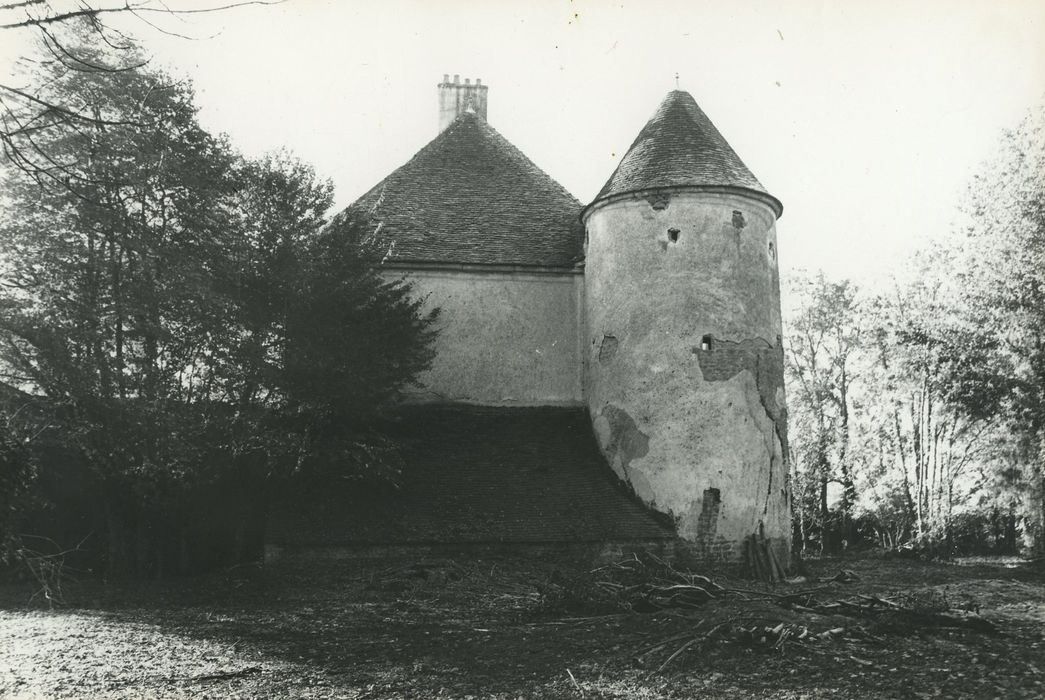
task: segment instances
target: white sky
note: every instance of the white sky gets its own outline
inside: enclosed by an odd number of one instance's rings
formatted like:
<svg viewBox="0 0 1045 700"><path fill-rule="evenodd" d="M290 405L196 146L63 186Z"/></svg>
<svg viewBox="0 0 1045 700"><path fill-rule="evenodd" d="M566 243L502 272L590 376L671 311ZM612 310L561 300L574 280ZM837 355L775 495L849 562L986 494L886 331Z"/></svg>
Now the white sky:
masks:
<svg viewBox="0 0 1045 700"><path fill-rule="evenodd" d="M1032 104L1045 98L1045 3L1040 0L895 2L878 0L759 2L500 0L381 1L289 0L283 4L195 16L188 22L164 19L163 27L207 39L187 41L144 29L139 34L160 60L193 77L205 126L227 133L249 155L285 146L335 181L339 207L348 204L409 158L437 133L436 85L447 72L489 84L489 122L585 204L593 197L679 74L681 88L690 92L768 190L782 200L786 209L779 225L781 267L824 268L831 276L850 276L866 283L884 276L930 236L945 234L966 183L991 153L1003 128L1014 126Z"/></svg>

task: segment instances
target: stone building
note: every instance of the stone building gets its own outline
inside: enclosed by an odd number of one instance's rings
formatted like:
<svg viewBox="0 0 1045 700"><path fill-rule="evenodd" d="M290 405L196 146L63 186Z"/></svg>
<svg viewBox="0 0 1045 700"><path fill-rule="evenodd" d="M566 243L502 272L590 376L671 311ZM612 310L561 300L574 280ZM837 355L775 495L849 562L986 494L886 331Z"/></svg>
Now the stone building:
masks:
<svg viewBox="0 0 1045 700"><path fill-rule="evenodd" d="M737 559L743 538L761 530L784 555L790 544L790 505L775 223L783 207L756 179L688 93L676 90L666 96L595 199L585 207L486 122L488 86L455 77L438 84L440 133L404 165L386 177L332 222L360 213L371 223L382 252L381 267L390 276L406 276L441 314L435 362L403 413L400 436L408 447L402 486L390 499L367 497L351 507L328 493L321 503L276 517L268 541L275 549L511 543L681 546L703 558Z"/></svg>

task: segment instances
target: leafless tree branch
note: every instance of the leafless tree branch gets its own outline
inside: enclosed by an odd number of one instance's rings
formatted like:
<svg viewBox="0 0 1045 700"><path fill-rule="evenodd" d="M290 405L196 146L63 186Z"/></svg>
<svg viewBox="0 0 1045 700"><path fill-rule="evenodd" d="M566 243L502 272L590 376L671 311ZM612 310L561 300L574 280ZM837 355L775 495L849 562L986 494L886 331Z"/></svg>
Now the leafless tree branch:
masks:
<svg viewBox="0 0 1045 700"><path fill-rule="evenodd" d="M64 129L86 137L90 129L116 127L145 128L138 118L152 92L165 88L158 86L146 94L136 114L129 112L115 113L102 102L91 104L67 104L50 89L51 82L74 77L68 72L91 73L118 73L135 71L148 63L137 50L134 39L104 21L106 16L127 15L161 33L190 40L199 38L169 30L154 20L161 15L187 22L186 16L214 13L253 5L264 6L280 4L286 0L227 0L224 4L185 9L172 7L163 0L76 0L60 5L49 0L14 0L0 4L0 11L7 12L0 30L37 30L43 59L26 59L49 68L27 85L0 82L0 156L45 189L64 188L83 198L80 185L91 184L74 173L75 167L51 156L40 146L45 132ZM65 27L78 30L76 40L58 30ZM15 19L20 11L25 18Z"/></svg>
<svg viewBox="0 0 1045 700"><path fill-rule="evenodd" d="M89 61L76 55L66 48L60 40L46 27L40 27L44 45L51 54L63 65L73 70L81 71L86 70L96 72L125 72L135 70L147 64L147 60L123 66L109 66ZM65 59L72 61L73 65L68 64Z"/></svg>
<svg viewBox="0 0 1045 700"><path fill-rule="evenodd" d="M147 12L168 14L173 16L211 13L255 5L265 6L279 4L285 0L245 0L241 1L213 7L190 9L173 9L166 6L160 7L151 7L144 3L135 3L125 2L122 6L98 7L85 6L79 10L67 11L41 17L29 17L24 20L0 24L0 29L14 29L64 23L81 18L96 18L104 14L130 13L134 14ZM35 5L40 4L35 2L28 2L12 6Z"/></svg>
<svg viewBox="0 0 1045 700"><path fill-rule="evenodd" d="M0 91L5 91L32 103L54 111L81 122L111 126L134 126L141 124L135 120L110 120L100 117L88 115L60 106L21 90L4 84L0 84Z"/></svg>
<svg viewBox="0 0 1045 700"><path fill-rule="evenodd" d="M12 3L0 4L0 11L16 9L31 6L44 4L46 0L23 0L25 1Z"/></svg>

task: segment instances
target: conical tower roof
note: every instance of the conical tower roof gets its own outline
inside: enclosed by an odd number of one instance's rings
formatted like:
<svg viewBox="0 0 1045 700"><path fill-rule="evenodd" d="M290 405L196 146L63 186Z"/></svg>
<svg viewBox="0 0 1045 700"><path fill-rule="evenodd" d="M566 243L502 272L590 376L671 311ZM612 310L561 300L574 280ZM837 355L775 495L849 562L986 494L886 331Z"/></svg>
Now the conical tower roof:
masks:
<svg viewBox="0 0 1045 700"><path fill-rule="evenodd" d="M744 189L770 204L779 218L783 205L766 190L745 165L688 92L676 90L668 94L642 130L592 204L618 194L659 188L688 186L711 189Z"/></svg>
<svg viewBox="0 0 1045 700"><path fill-rule="evenodd" d="M570 267L583 257L583 228L578 219L583 205L475 113L465 112L419 152L335 218L333 225L350 215L363 215L370 221L385 262Z"/></svg>

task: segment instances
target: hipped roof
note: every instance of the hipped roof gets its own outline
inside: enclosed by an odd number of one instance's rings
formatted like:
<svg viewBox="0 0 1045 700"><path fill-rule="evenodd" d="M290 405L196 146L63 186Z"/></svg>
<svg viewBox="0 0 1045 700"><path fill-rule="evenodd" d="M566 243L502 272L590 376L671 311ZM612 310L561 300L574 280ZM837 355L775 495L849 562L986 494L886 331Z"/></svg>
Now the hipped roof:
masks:
<svg viewBox="0 0 1045 700"><path fill-rule="evenodd" d="M385 263L434 263L571 267L583 257L583 228L578 219L583 205L478 116L467 111L420 151L334 219L334 224L353 215L363 215L376 232L377 242Z"/></svg>

